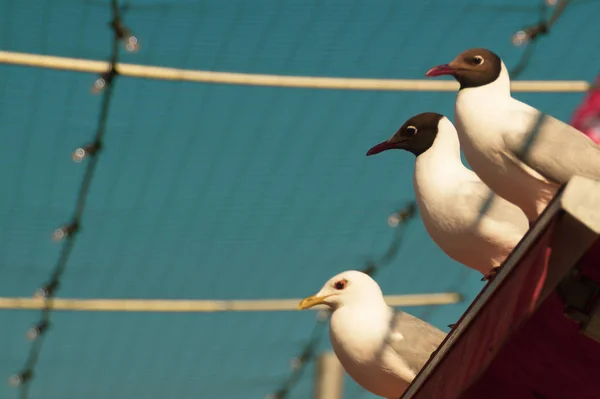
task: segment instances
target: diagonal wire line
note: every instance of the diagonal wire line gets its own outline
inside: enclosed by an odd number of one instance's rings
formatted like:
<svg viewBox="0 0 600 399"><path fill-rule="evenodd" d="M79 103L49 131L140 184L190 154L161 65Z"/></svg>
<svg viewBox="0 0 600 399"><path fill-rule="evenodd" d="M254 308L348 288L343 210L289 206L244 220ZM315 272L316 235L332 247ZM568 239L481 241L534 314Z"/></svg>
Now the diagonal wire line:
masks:
<svg viewBox="0 0 600 399"><path fill-rule="evenodd" d="M546 0L542 0L540 7L540 11L539 22L535 25L522 29L513 36L513 43L518 46L526 43L526 48L521 58L515 67L510 72L511 78L516 78L526 69L534 53L537 42L541 36L548 34L553 26L557 21L572 0L559 0L553 12L548 19L546 16L547 7Z"/></svg>
<svg viewBox="0 0 600 399"><path fill-rule="evenodd" d="M102 146L102 140L105 134L111 101L117 74L117 66L119 54L119 41L123 39L126 29L122 23L118 4L118 0L111 0L112 19L111 24L113 30L112 51L108 70L95 82L95 89L104 89L97 127L92 144L79 149L75 152L81 161L86 155L90 158L85 170L80 186L74 210L70 224L62 227L54 232L55 239L64 239L64 243L48 283L36 291L37 295L42 297L44 301L44 307L41 312L41 318L37 325L29 329L27 333L28 338L35 340L32 344L24 366L19 374L12 376L9 380L11 384L20 386L20 399L28 399L30 385L44 341L44 333L50 325L53 300L56 291L60 284L60 280L66 269L72 252L85 208L90 188L98 163L98 153Z"/></svg>
<svg viewBox="0 0 600 399"><path fill-rule="evenodd" d="M299 356L293 359L292 366L293 371L281 385L277 390L267 396L267 399L283 399L287 398L302 376L306 368L316 357L318 348L325 330L327 317L319 317L315 325L308 341L301 351ZM416 214L416 204L411 201L407 205L396 212L395 216L397 223L395 230L395 234L386 252L376 261L368 261L365 267L362 271L371 276L375 274L382 268L390 264L396 257L401 246L408 222L413 219Z"/></svg>

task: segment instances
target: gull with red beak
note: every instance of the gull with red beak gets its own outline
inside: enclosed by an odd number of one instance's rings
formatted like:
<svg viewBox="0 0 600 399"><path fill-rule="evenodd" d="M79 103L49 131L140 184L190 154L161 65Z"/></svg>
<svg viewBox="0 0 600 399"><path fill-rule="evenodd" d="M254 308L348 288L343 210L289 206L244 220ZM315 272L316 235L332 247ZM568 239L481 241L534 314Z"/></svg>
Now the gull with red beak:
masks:
<svg viewBox="0 0 600 399"><path fill-rule="evenodd" d="M425 75L429 77L447 75L454 77L460 85L455 105L455 122L463 152L468 163L479 176L495 193L520 207L532 224L556 193L557 189L575 175L600 180L600 148L591 139L574 128L512 97L510 90L510 79L506 66L499 56L487 49L476 48L463 51L450 63L432 68Z"/></svg>
<svg viewBox="0 0 600 399"><path fill-rule="evenodd" d="M396 311L387 305L379 285L368 275L359 271L350 270L336 275L327 282L316 295L305 298L298 306L300 310L307 309L317 305L327 305L332 311L330 322L330 340L335 353L347 373L362 387L373 394L390 399L396 399L401 396L416 375L447 335L435 327L405 312Z"/></svg>
<svg viewBox="0 0 600 399"><path fill-rule="evenodd" d="M426 112L412 117L406 121L390 139L375 146L368 151L367 157L391 149L401 149L412 153L416 156L413 180L417 204L426 230L434 242L452 259L482 273L486 279L494 275L506 258L528 230L528 222L523 212L516 206L493 193L479 178L476 174L464 166L461 160L458 134L449 119L438 113ZM485 206L490 198L489 206Z"/></svg>

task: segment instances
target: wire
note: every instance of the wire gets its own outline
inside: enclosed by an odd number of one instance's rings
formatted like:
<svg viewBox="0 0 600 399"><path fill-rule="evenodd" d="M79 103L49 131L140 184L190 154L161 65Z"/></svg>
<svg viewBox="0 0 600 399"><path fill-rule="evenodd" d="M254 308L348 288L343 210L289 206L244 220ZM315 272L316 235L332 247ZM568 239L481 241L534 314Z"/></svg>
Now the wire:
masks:
<svg viewBox="0 0 600 399"><path fill-rule="evenodd" d="M268 394L265 399L285 399L295 386L302 376L308 364L315 360L318 348L321 341L329 313L327 312L319 312L319 316L308 341L301 351L299 356L293 358L291 364L292 372L279 388L272 393ZM391 226L395 228L395 234L388 248L378 261L367 261L365 266L362 271L371 276L375 275L380 269L388 265L396 258L402 243L406 227L409 221L413 219L417 211L415 202L410 201L406 206L391 215L388 221Z"/></svg>
<svg viewBox="0 0 600 399"><path fill-rule="evenodd" d="M9 378L9 383L14 386L19 386L21 399L28 399L30 383L34 375L34 371L43 345L43 337L51 325L51 315L54 296L60 285L61 278L65 271L71 254L75 244L75 239L80 229L87 198L97 165L99 152L102 147L102 140L106 131L106 127L112 95L116 79L118 75L116 66L118 62L119 52L119 42L123 42L126 49L132 52L137 51L139 47L137 39L123 24L117 0L111 0L112 20L110 24L113 30L112 51L108 70L97 79L92 87L92 93L97 94L104 91L97 129L92 143L76 149L73 155L73 160L80 163L85 157L89 158L79 190L71 222L53 232L53 238L58 241L64 239L64 243L48 283L41 288L37 289L34 296L42 299L44 304L41 314L40 321L26 332L27 338L34 341L30 348L29 353L22 371Z"/></svg>
<svg viewBox="0 0 600 399"><path fill-rule="evenodd" d="M559 0L555 7L554 11L548 19L546 19L546 12L548 8L548 0L543 0L540 6L540 21L535 25L528 27L517 32L512 37L512 41L514 45L519 46L526 44L525 51L517 65L510 71L511 78L516 78L526 69L534 52L536 43L540 37L549 33L552 27L563 13L571 0Z"/></svg>

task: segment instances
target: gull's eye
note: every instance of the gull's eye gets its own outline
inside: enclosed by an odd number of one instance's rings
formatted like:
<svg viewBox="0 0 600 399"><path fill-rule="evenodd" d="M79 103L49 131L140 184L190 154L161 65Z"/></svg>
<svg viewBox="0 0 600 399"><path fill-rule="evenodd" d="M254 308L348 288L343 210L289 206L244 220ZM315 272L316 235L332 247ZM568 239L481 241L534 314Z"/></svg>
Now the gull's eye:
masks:
<svg viewBox="0 0 600 399"><path fill-rule="evenodd" d="M472 60L475 65L480 65L484 63L484 58L482 56L478 55L475 55Z"/></svg>
<svg viewBox="0 0 600 399"><path fill-rule="evenodd" d="M411 136L414 136L418 131L418 129L414 126L409 126L406 128L406 132Z"/></svg>
<svg viewBox="0 0 600 399"><path fill-rule="evenodd" d="M335 281L334 288L337 290L343 290L347 285L347 280L345 279L343 279L336 282Z"/></svg>

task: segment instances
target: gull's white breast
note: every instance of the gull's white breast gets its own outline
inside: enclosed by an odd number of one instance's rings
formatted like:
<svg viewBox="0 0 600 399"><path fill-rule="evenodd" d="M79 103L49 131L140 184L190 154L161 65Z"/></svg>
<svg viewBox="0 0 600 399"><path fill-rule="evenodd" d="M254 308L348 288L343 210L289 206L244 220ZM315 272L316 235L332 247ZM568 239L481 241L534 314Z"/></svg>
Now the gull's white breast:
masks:
<svg viewBox="0 0 600 399"><path fill-rule="evenodd" d="M499 266L521 238L528 227L526 218L517 207L496 196L484 215L480 215L487 201L493 194L477 175L464 166L460 158L459 140L456 131L450 122L444 118L440 123L437 136L432 146L428 150L417 157L415 166L414 183L417 201L424 226L435 243L449 256L459 262L484 274L489 273L492 268Z"/></svg>
<svg viewBox="0 0 600 399"><path fill-rule="evenodd" d="M415 372L402 360L386 342L386 338L389 332L389 323L391 315L390 309L385 307L385 313L372 307L352 308L347 307L336 310L331 317L330 330L330 337L333 349L345 370L355 381L365 389L377 395L387 398L396 398L400 396L415 376ZM401 339L399 335L392 332L390 339Z"/></svg>
<svg viewBox="0 0 600 399"><path fill-rule="evenodd" d="M526 166L515 161L507 151L503 136L506 132L511 130L524 132L533 127L534 118L529 116L529 109L519 109L520 103L508 95L494 92L492 84L488 87L471 88L462 90L458 93L455 108L455 122L463 152L467 161L479 178L497 194L521 208L530 220L535 220L540 210L544 208L553 195L555 188L533 175L534 171L528 171Z"/></svg>

